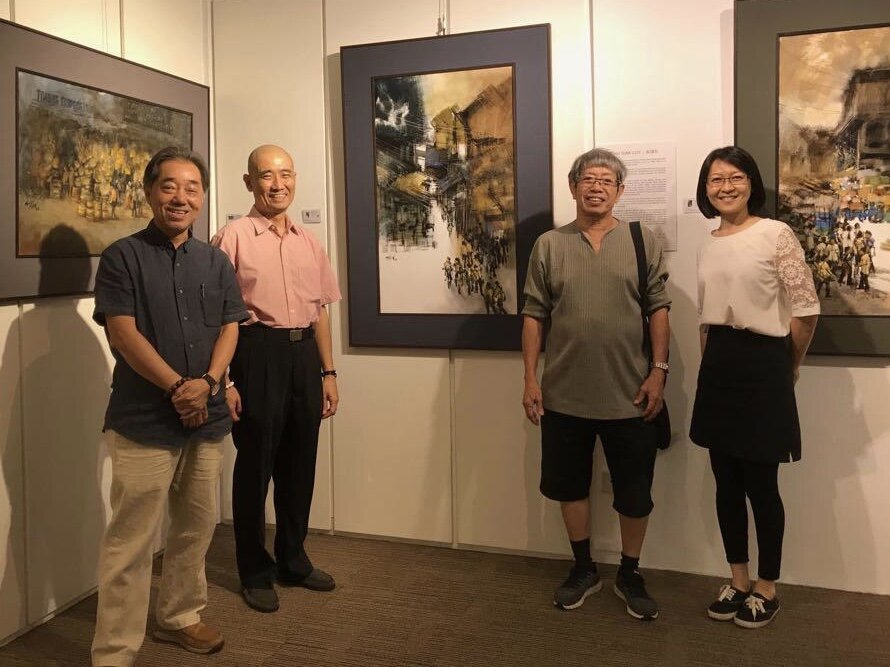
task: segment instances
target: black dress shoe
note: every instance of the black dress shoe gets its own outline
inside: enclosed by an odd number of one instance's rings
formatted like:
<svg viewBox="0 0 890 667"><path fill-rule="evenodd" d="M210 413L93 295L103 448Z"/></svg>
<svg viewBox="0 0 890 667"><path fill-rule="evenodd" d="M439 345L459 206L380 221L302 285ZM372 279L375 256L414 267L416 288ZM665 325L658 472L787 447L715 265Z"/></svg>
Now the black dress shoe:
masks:
<svg viewBox="0 0 890 667"><path fill-rule="evenodd" d="M324 592L333 590L336 585L332 576L318 568L314 568L310 574L304 577L297 577L291 574L278 573L277 578L278 583L283 586L296 587L303 587L315 591L320 591Z"/></svg>
<svg viewBox="0 0 890 667"><path fill-rule="evenodd" d="M279 608L279 602L277 594L274 588L252 588L244 587L242 590L242 595L247 605L256 610L265 613L276 612Z"/></svg>

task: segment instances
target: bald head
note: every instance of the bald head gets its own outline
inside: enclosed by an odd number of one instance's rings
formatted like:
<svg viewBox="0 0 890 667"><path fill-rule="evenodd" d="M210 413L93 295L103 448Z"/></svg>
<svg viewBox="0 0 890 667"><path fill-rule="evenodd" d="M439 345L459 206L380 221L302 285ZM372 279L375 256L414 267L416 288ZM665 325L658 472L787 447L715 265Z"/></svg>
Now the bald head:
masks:
<svg viewBox="0 0 890 667"><path fill-rule="evenodd" d="M275 221L283 219L289 206L293 202L295 183L295 174L292 157L282 148L274 145L263 145L254 149L249 155L247 168L248 172L243 177L247 189L253 194L256 208L267 219Z"/></svg>
<svg viewBox="0 0 890 667"><path fill-rule="evenodd" d="M248 174L256 173L258 170L258 162L263 159L270 159L279 158L288 161L293 169L293 160L289 153L284 149L276 145L270 144L266 144L257 147L250 152L248 159L247 166Z"/></svg>

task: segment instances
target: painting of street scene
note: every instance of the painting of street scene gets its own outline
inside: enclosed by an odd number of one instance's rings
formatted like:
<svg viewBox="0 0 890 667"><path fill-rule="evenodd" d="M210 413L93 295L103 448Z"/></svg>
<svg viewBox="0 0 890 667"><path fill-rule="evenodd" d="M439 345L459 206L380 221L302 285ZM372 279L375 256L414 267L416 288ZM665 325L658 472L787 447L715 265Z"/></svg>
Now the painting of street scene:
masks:
<svg viewBox="0 0 890 667"><path fill-rule="evenodd" d="M156 150L173 145L186 148L192 147L192 118L190 114L19 69L17 73L17 257L41 257L42 241L51 230L63 223L74 230L85 240L87 255L99 255L111 243L144 227L152 216L143 194L142 177L146 165ZM83 245L67 248L56 245L42 247L52 247L54 256L83 256Z"/></svg>
<svg viewBox="0 0 890 667"><path fill-rule="evenodd" d="M777 165L778 217L792 226L800 238L817 285L823 315L852 316L890 316L890 25L886 26L779 36L778 146Z"/></svg>
<svg viewBox="0 0 890 667"><path fill-rule="evenodd" d="M396 314L516 314L518 305L515 244L514 107L512 66L507 66L379 78L374 80L375 126L376 216L378 237L380 313Z"/></svg>

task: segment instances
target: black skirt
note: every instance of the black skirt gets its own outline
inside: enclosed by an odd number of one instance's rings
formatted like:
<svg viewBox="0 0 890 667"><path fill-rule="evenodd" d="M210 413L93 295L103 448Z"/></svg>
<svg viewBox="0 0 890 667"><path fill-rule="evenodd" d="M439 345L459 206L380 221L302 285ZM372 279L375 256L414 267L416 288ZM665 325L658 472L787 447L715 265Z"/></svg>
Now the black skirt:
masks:
<svg viewBox="0 0 890 667"><path fill-rule="evenodd" d="M800 460L801 454L801 438L791 365L790 339L768 336L724 326L710 326L699 374L689 438L695 443L720 453L748 460L766 462L783 462Z"/></svg>

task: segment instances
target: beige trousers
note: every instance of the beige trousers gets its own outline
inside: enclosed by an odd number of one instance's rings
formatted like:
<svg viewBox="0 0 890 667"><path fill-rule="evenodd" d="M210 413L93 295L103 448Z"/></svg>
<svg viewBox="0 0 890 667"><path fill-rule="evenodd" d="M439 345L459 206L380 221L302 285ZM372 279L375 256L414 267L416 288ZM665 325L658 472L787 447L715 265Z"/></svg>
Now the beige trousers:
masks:
<svg viewBox="0 0 890 667"><path fill-rule="evenodd" d="M207 600L205 558L217 521L217 485L223 457L222 441L192 444L180 450L141 445L109 430L106 437L112 464L111 504L112 517L104 535L99 559L97 620L92 649L92 663L96 666L131 667L144 640L151 587L152 544L162 519L165 505L169 499L170 523L163 562L163 571L156 606L156 620L161 629L176 630L197 623Z"/></svg>

